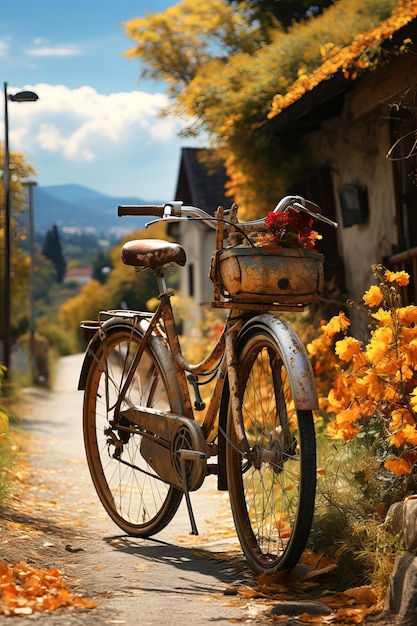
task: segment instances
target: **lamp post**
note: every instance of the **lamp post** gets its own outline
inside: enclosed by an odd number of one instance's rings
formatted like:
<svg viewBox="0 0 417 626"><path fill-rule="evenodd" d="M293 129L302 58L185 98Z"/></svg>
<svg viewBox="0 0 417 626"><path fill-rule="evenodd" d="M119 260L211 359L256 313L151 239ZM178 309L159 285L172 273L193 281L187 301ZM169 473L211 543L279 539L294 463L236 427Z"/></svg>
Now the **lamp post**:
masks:
<svg viewBox="0 0 417 626"><path fill-rule="evenodd" d="M7 93L7 81L4 84L4 124L5 128L4 139L4 163L3 174L4 196L4 255L3 306L3 362L7 369L5 373L7 378L9 375L11 348L10 309L10 227L11 222L10 217L10 167L8 113L8 100L15 102L32 102L38 100L38 95L30 91L23 91L13 95Z"/></svg>
<svg viewBox="0 0 417 626"><path fill-rule="evenodd" d="M30 268L29 291L29 325L30 337L29 342L30 364L32 382L36 382L37 376L35 353L35 318L34 295L34 256L35 252L34 239L34 222L33 199L33 188L37 185L36 181L25 181L24 185L28 190L29 227L30 251Z"/></svg>

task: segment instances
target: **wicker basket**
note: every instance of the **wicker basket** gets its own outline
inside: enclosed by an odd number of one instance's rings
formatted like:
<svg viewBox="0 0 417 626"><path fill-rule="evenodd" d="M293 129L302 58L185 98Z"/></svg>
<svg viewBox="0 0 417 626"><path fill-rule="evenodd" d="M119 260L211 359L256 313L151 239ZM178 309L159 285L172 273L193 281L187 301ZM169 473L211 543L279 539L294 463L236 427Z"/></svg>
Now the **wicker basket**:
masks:
<svg viewBox="0 0 417 626"><path fill-rule="evenodd" d="M216 252L212 260L210 276L214 284L214 303L221 301L229 308L256 308L275 305L281 308L289 308L305 306L312 302L323 291L323 255L301 249L285 248L273 246L253 247L238 246Z"/></svg>

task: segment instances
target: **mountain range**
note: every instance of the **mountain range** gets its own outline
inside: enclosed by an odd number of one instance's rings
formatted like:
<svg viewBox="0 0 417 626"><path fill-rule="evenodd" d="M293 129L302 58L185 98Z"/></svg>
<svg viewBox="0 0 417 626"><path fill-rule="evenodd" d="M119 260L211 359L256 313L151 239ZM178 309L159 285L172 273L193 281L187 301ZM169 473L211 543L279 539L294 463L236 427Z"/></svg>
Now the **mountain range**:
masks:
<svg viewBox="0 0 417 626"><path fill-rule="evenodd" d="M45 186L37 186L33 188L33 211L35 232L43 233L51 229L54 224L60 229L73 229L86 232L96 231L97 235L117 234L141 228L153 218L146 217L118 217L117 212L118 205L129 204L164 204L159 200L146 200L136 197L112 197L76 184Z"/></svg>

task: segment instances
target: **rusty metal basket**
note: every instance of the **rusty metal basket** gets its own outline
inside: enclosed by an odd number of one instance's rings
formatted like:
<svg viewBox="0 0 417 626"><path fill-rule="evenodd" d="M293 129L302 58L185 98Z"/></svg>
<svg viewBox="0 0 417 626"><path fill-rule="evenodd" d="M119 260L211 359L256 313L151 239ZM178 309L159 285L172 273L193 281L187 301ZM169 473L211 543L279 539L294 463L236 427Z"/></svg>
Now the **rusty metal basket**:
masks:
<svg viewBox="0 0 417 626"><path fill-rule="evenodd" d="M214 288L212 305L217 307L247 309L272 309L290 310L302 308L310 303L322 292L324 279L323 265L324 259L322 254L295 248L285 248L274 246L251 247L247 246L237 246L217 251L212 259L210 275Z"/></svg>

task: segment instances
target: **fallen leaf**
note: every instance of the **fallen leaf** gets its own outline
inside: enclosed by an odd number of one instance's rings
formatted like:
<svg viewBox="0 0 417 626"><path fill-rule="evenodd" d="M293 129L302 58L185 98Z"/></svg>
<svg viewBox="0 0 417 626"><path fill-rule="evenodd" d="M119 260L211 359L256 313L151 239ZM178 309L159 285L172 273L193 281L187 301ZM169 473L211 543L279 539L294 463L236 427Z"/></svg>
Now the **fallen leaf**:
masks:
<svg viewBox="0 0 417 626"><path fill-rule="evenodd" d="M367 586L360 586L362 587L353 588L343 591L344 595L353 598L357 604L364 604L368 607L371 607L377 604L379 599L376 593L371 587Z"/></svg>

